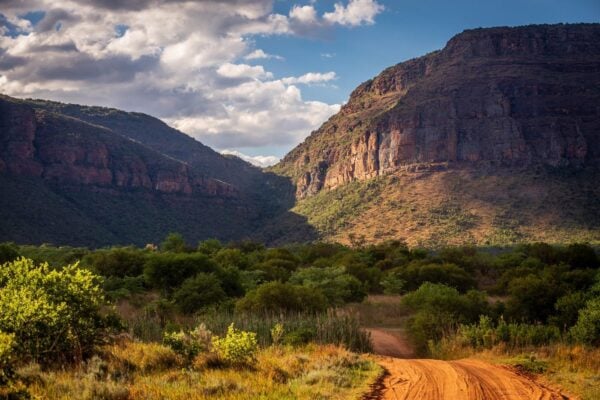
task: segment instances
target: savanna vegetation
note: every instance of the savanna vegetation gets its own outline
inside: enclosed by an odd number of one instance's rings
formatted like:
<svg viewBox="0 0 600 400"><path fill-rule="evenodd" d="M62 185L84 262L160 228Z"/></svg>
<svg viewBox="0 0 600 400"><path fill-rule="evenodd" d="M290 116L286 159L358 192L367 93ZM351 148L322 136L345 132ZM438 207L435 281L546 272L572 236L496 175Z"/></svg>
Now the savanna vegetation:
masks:
<svg viewBox="0 0 600 400"><path fill-rule="evenodd" d="M96 249L0 244L0 378L5 396L71 398L77 393L84 398L132 399L151 398L345 398L360 397L381 371L370 358L356 354L370 351L369 335L360 328L382 322L403 325L418 355L443 358L493 354L495 359L513 362L532 372L555 372L553 380L574 382L569 388L593 399L592 382L585 380L600 373L598 346L600 342L600 260L594 248L584 244L553 246L541 243L502 248L451 247L434 250L411 248L399 240L370 246L357 241L354 247L323 243L268 248L256 242L221 243L211 239L192 246L179 234L171 234L157 246ZM373 298L395 299L382 306L374 306Z"/></svg>

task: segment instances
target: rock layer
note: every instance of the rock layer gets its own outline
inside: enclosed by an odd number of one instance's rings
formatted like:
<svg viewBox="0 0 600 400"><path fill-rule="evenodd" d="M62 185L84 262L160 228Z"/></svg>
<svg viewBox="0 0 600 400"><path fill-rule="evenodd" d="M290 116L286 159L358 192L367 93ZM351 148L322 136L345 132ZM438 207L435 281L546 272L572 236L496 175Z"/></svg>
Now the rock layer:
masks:
<svg viewBox="0 0 600 400"><path fill-rule="evenodd" d="M444 49L388 68L375 78L360 85L352 94L347 104L300 145L289 153L273 170L292 177L296 183L296 196L301 198L357 180L362 180L404 169L413 170L448 168L459 165L494 168L545 165L556 167L579 167L598 164L600 156L600 24L560 25L480 29L466 31L452 38Z"/></svg>
<svg viewBox="0 0 600 400"><path fill-rule="evenodd" d="M196 193L212 196L235 197L238 191L230 184L205 177L193 171L184 163L164 156L121 136L106 128L86 123L76 119L34 108L26 103L0 98L0 171L10 175L38 177L61 184L86 185L127 189L145 189L166 193L189 195Z"/></svg>

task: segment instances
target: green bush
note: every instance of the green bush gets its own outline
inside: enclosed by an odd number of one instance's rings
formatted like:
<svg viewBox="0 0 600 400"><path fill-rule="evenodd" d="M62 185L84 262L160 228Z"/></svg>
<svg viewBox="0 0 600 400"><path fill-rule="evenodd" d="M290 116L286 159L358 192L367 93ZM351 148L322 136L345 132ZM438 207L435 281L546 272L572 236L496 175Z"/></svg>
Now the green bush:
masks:
<svg viewBox="0 0 600 400"><path fill-rule="evenodd" d="M248 292L245 297L239 300L236 304L236 310L242 312L252 312L257 313L289 311L299 311L313 312L324 311L327 307L328 302L325 296L317 289L313 289L301 286L278 282L270 282L260 285L255 289Z"/></svg>
<svg viewBox="0 0 600 400"><path fill-rule="evenodd" d="M212 305L219 303L226 299L226 292L222 289L220 280L213 274L200 273L195 276L184 281L180 287L174 292L173 299L179 310L186 314L190 314Z"/></svg>
<svg viewBox="0 0 600 400"><path fill-rule="evenodd" d="M440 284L424 283L419 289L404 296L402 300L403 304L409 307L415 312L408 322L408 330L419 352L423 353L427 351L429 341L438 341L445 336L451 335L460 323L468 323L475 322L479 316L489 312L489 305L483 292L471 291L461 295L456 289Z"/></svg>
<svg viewBox="0 0 600 400"><path fill-rule="evenodd" d="M97 273L107 277L134 277L142 274L146 258L146 253L142 250L131 247L117 247L106 250L101 250L95 251L85 256L82 261L82 265L89 266Z"/></svg>
<svg viewBox="0 0 600 400"><path fill-rule="evenodd" d="M413 262L405 268L398 271L398 277L406 282L406 290L416 290L422 284L426 282L443 284L455 288L461 292L465 292L475 286L475 280L463 269L454 264L442 264Z"/></svg>
<svg viewBox="0 0 600 400"><path fill-rule="evenodd" d="M0 243L0 264L2 264L16 260L20 255L17 246L13 243L7 242L3 242L5 243Z"/></svg>
<svg viewBox="0 0 600 400"><path fill-rule="evenodd" d="M0 267L0 330L15 336L15 351L21 358L46 363L57 361L72 361L84 358L91 354L95 345L103 340L106 332L106 320L100 315L101 308L105 304L102 290L99 285L99 278L89 271L81 268L76 264L67 266L60 270L53 270L47 264L35 265L32 260L22 258L14 262L5 264Z"/></svg>
<svg viewBox="0 0 600 400"><path fill-rule="evenodd" d="M187 279L192 277L201 272L207 273L216 272L219 267L205 255L198 253L189 254L169 253L156 253L148 257L144 267L144 274L148 283L157 288L167 291L171 291L179 286Z"/></svg>
<svg viewBox="0 0 600 400"><path fill-rule="evenodd" d="M321 291L325 295L330 306L338 306L350 302L360 302L366 297L367 293L363 285L358 279L353 276L346 273L345 268L341 267L333 267L325 268L310 267L297 270L289 279L289 283L294 284Z"/></svg>
<svg viewBox="0 0 600 400"><path fill-rule="evenodd" d="M0 331L0 386L8 383L13 375L12 363L13 353L13 349L15 342L14 334L8 334Z"/></svg>
<svg viewBox="0 0 600 400"><path fill-rule="evenodd" d="M572 336L576 341L587 344L598 345L600 344L600 297L596 297L588 301L583 309L580 310L576 324L571 328L570 332Z"/></svg>
<svg viewBox="0 0 600 400"><path fill-rule="evenodd" d="M256 337L256 333L236 330L233 323L228 328L226 336L222 338L215 336L212 339L212 346L217 355L223 360L232 364L249 364L254 362L256 353L258 349L258 345Z"/></svg>
<svg viewBox="0 0 600 400"><path fill-rule="evenodd" d="M209 351L212 338L212 332L206 328L205 324L200 324L193 330L186 332L182 330L178 332L165 332L163 338L163 343L173 349L174 351L190 360L191 360L200 353Z"/></svg>

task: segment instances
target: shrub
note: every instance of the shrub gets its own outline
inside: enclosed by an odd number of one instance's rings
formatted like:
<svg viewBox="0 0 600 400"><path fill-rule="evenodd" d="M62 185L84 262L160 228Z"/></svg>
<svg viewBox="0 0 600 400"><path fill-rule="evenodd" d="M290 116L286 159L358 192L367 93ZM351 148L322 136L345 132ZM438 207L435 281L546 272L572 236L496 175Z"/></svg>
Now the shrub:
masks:
<svg viewBox="0 0 600 400"><path fill-rule="evenodd" d="M576 324L571 328L570 332L575 340L582 343L596 345L600 344L600 297L596 297L588 301L585 307L579 311L579 315Z"/></svg>
<svg viewBox="0 0 600 400"><path fill-rule="evenodd" d="M236 304L236 310L244 312L254 312L258 313L265 312L298 311L314 312L326 310L327 304L327 300L320 290L286 283L274 282L270 282L260 285L255 289L248 292L245 297L239 300Z"/></svg>
<svg viewBox="0 0 600 400"><path fill-rule="evenodd" d="M0 264L2 264L16 260L20 255L17 246L13 243L7 242L3 242L5 243L0 243Z"/></svg>
<svg viewBox="0 0 600 400"><path fill-rule="evenodd" d="M335 306L350 302L361 302L366 296L366 290L359 280L353 276L346 273L345 268L341 267L318 268L312 267L299 269L290 278L289 283L300 285L321 291L327 298L329 305Z"/></svg>
<svg viewBox="0 0 600 400"><path fill-rule="evenodd" d="M182 285L185 280L192 277L202 272L207 273L216 272L218 268L216 264L209 259L206 255L198 253L192 254L162 253L156 253L148 257L144 267L144 274L148 283L155 287L166 291L170 291Z"/></svg>
<svg viewBox="0 0 600 400"><path fill-rule="evenodd" d="M212 332L206 328L205 324L200 324L195 329L188 332L181 331L177 332L166 332L163 337L163 342L168 346L181 355L190 360L202 352L207 352L210 348L212 336Z"/></svg>
<svg viewBox="0 0 600 400"><path fill-rule="evenodd" d="M169 233L165 239L160 246L160 250L164 252L169 252L182 253L187 251L187 246L184 239L182 235L178 233Z"/></svg>
<svg viewBox="0 0 600 400"><path fill-rule="evenodd" d="M256 337L256 333L236 330L233 323L228 328L226 336L222 338L216 336L212 338L212 345L216 353L220 358L229 363L238 365L251 363L255 361L255 356L258 349L258 345Z"/></svg>
<svg viewBox="0 0 600 400"><path fill-rule="evenodd" d="M419 352L427 351L429 341L438 341L453 332L460 323L468 323L476 321L479 315L486 314L490 308L483 292L470 291L462 296L456 289L440 284L424 283L419 289L404 296L401 302L416 312L408 321L408 330Z"/></svg>
<svg viewBox="0 0 600 400"><path fill-rule="evenodd" d="M14 334L8 334L0 331L0 385L6 385L13 376L12 363L13 349L15 340L14 338Z"/></svg>
<svg viewBox="0 0 600 400"><path fill-rule="evenodd" d="M190 314L208 306L221 302L226 299L226 294L222 288L220 280L213 274L200 273L195 276L184 281L179 289L174 292L173 299L178 308L184 313Z"/></svg>
<svg viewBox="0 0 600 400"><path fill-rule="evenodd" d="M422 284L426 282L443 284L457 289L458 291L463 292L475 286L475 280L463 269L454 264L435 264L430 263L422 265L418 262L409 264L405 269L398 270L398 277L406 282L406 290L416 290Z"/></svg>
<svg viewBox="0 0 600 400"><path fill-rule="evenodd" d="M276 323L270 331L272 343L276 346L279 345L282 339L285 332L284 326L280 323Z"/></svg>
<svg viewBox="0 0 600 400"><path fill-rule="evenodd" d="M0 267L0 330L15 335L15 351L25 359L32 359L46 364L55 360L70 361L84 358L91 354L95 344L102 341L106 332L106 320L100 314L101 307L105 304L98 277L89 271L79 268L77 264L66 266L61 271L51 269L48 264L34 265L33 261L22 258L12 263L7 263Z"/></svg>
<svg viewBox="0 0 600 400"><path fill-rule="evenodd" d="M124 276L134 277L142 274L146 256L144 251L131 247L124 247L122 248L112 248L108 250L99 250L85 256L82 261L83 265L91 267L97 273L107 277L126 277Z"/></svg>

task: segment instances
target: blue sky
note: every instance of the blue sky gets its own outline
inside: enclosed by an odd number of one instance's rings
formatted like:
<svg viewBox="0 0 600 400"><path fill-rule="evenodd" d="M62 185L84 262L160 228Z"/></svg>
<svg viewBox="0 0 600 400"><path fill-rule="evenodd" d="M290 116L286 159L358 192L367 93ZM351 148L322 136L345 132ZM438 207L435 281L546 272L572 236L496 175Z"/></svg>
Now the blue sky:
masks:
<svg viewBox="0 0 600 400"><path fill-rule="evenodd" d="M468 28L523 25L537 23L600 22L600 0L457 0L453 1L415 0L200 0L1 0L0 13L0 92L17 97L35 97L82 104L107 106L151 114L217 150L237 154L256 164L265 165L275 162L337 111L355 87L387 67L443 47L452 36Z"/></svg>
<svg viewBox="0 0 600 400"><path fill-rule="evenodd" d="M284 56L285 62L270 59L267 64L270 70L281 76L300 74L308 70L331 70L336 72L338 79L335 84L338 88L312 86L303 91L305 98L333 102L343 102L358 84L376 75L388 66L441 49L450 38L466 29L482 27L507 26L548 23L600 22L600 0L459 0L449 1L427 0L385 0L380 2L386 9L376 17L375 24L357 28L337 27L328 39L309 39L301 37L259 37L255 39L258 46L267 52ZM322 12L333 8L334 1L319 1L315 4ZM277 1L275 9L282 13L289 11L290 3L286 1ZM335 54L334 58L324 58L320 54Z"/></svg>

